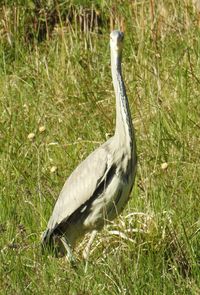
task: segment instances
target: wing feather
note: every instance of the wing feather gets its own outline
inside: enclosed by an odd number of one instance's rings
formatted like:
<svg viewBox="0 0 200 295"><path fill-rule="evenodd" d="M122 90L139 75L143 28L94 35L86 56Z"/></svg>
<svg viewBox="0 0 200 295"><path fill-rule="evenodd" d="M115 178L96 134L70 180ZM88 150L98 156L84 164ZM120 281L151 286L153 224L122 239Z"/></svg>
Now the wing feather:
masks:
<svg viewBox="0 0 200 295"><path fill-rule="evenodd" d="M56 203L51 217L48 223L49 234L51 234L58 225L69 218L73 212L75 212L79 207L85 203L90 199L97 188L104 179L106 175L112 164L112 159L111 155L108 151L107 146L104 144L89 155L84 161L79 164L66 181Z"/></svg>

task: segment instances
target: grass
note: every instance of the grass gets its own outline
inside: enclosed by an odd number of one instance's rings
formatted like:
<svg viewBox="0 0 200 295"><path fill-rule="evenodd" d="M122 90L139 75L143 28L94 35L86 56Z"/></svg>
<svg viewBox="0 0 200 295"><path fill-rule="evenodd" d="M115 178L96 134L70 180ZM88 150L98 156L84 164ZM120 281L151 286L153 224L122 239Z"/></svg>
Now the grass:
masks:
<svg viewBox="0 0 200 295"><path fill-rule="evenodd" d="M87 273L81 255L88 236L77 246L76 253L80 263L76 269L71 268L65 260L41 254L40 243L40 236L45 227L55 202L65 180L78 163L112 134L115 126L115 103L110 71L109 36L109 27L106 21L102 23L101 34L96 31L80 32L78 22L71 25L60 24L49 39L39 43L30 44L18 37L10 42L8 29L3 36L0 46L0 94L1 116L0 120L1 202L0 228L1 262L0 294L194 294L200 294L200 236L200 194L199 134L200 124L199 118L200 72L200 33L198 25L198 16L190 1L159 1L159 5L146 1L121 3L112 10L113 2L106 5L102 0L98 4L105 19L109 19L111 11L115 11L111 18L111 24L115 18L116 26L122 18L126 29L123 62L123 70L134 124L136 131L139 162L136 182L132 197L123 214L99 234L93 246Z"/></svg>

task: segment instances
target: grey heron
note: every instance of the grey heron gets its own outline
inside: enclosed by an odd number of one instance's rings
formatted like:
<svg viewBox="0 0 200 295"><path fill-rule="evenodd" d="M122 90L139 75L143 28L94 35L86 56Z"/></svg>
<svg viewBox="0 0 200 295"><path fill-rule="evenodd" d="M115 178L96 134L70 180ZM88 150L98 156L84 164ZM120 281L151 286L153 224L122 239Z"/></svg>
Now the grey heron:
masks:
<svg viewBox="0 0 200 295"><path fill-rule="evenodd" d="M56 203L52 214L48 223L47 228L42 237L42 245L57 244L63 245L67 255L71 260L72 254L71 249L73 249L77 240L88 232L92 233L87 249L85 249L85 257L87 255L93 239L97 231L101 230L106 223L112 220L120 214L128 202L135 178L137 161L135 133L133 128L129 105L124 82L123 80L121 66L123 40L124 36L123 32L116 30L110 33L111 62L112 76L116 99L116 126L114 136L112 137L90 154L84 161L79 164L66 181Z"/></svg>

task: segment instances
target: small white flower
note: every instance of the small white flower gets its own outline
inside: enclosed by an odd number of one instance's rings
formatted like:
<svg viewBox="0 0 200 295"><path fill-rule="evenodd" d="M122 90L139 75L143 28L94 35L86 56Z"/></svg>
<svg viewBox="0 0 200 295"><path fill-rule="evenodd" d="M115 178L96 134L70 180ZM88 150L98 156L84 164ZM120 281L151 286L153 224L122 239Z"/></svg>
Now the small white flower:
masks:
<svg viewBox="0 0 200 295"><path fill-rule="evenodd" d="M33 140L35 136L35 134L33 133L29 133L27 137L29 140Z"/></svg>
<svg viewBox="0 0 200 295"><path fill-rule="evenodd" d="M45 131L46 130L45 126L39 126L39 132L41 133Z"/></svg>
<svg viewBox="0 0 200 295"><path fill-rule="evenodd" d="M161 164L161 168L162 170L166 170L168 167L168 163L165 162Z"/></svg>
<svg viewBox="0 0 200 295"><path fill-rule="evenodd" d="M53 173L57 170L57 167L56 166L52 166L50 169L50 172Z"/></svg>

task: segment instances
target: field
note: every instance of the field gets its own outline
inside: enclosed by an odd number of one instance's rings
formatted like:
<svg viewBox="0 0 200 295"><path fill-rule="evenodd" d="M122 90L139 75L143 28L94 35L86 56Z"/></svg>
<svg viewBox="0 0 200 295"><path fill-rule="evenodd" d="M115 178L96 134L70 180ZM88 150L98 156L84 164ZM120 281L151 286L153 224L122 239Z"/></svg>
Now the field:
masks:
<svg viewBox="0 0 200 295"><path fill-rule="evenodd" d="M36 10L33 1L28 1L30 6L4 3L0 5L0 152L0 184L1 188L0 203L0 294L72 294L76 295L103 294L200 294L200 97L200 14L190 0L176 1L97 1L87 1L58 1L56 6L54 24L48 19L44 9L40 8L40 17L35 17ZM66 179L81 160L113 134L115 126L115 100L110 70L109 34L112 28L124 28L123 72L137 139L138 167L136 180L131 199L122 215L99 233L93 245L87 269L81 254L88 240L88 235L77 246L75 253L78 263L76 268L71 267L66 259L53 257L47 253L41 254L40 239L59 193ZM64 10L67 4L70 8L70 17Z"/></svg>

